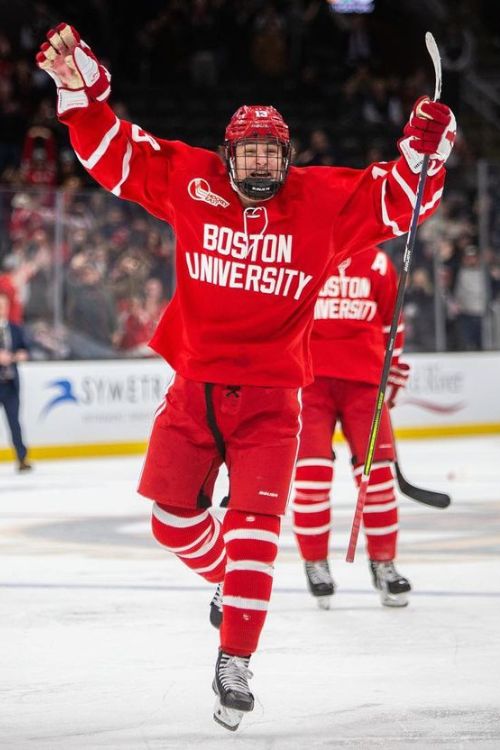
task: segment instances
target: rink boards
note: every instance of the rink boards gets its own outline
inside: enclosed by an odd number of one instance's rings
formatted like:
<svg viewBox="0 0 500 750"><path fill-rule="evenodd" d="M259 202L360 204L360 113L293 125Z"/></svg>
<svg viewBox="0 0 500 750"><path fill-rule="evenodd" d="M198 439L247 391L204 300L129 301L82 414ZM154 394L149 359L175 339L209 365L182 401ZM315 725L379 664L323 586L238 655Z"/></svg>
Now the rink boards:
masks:
<svg viewBox="0 0 500 750"><path fill-rule="evenodd" d="M131 454L144 452L155 411L161 403L173 371L160 359L143 360L60 362L30 362L21 366L22 400L21 421L32 458L45 458ZM404 355L412 367L409 385L392 413L397 435L402 438L409 438L500 433L500 400L497 395L500 378L500 353L421 354ZM10 460L12 456L5 421L0 419L0 460Z"/></svg>

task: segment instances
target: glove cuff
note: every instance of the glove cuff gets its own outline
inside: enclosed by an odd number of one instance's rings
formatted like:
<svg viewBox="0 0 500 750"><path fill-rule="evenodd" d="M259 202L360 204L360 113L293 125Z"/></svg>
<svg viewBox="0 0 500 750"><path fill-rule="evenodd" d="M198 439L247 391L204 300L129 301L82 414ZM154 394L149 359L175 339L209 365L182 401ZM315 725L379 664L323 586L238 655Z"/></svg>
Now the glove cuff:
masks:
<svg viewBox="0 0 500 750"><path fill-rule="evenodd" d="M89 100L86 92L84 88L78 89L71 89L59 88L57 91L58 96L57 107L57 112L58 116L63 116L69 111L75 109L84 108L88 106Z"/></svg>
<svg viewBox="0 0 500 750"><path fill-rule="evenodd" d="M401 139L398 143L398 147L408 166L414 174L418 174L421 172L424 155L416 151L411 145L411 137Z"/></svg>

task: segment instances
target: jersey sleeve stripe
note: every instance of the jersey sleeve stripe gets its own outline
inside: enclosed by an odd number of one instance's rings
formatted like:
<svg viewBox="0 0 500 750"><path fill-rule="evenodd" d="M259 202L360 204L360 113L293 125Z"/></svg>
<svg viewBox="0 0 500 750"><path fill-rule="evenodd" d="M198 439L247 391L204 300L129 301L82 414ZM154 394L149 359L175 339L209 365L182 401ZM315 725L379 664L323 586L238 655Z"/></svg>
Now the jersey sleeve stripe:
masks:
<svg viewBox="0 0 500 750"><path fill-rule="evenodd" d="M116 197L120 196L121 191L121 187L128 177L130 170L130 162L132 154L132 146L130 141L127 146L126 152L123 158L122 167L122 176L119 182L111 191Z"/></svg>
<svg viewBox="0 0 500 750"><path fill-rule="evenodd" d="M96 97L97 100L101 102L106 100L109 95L111 90L110 86L108 86L106 90L103 93Z"/></svg>
<svg viewBox="0 0 500 750"><path fill-rule="evenodd" d="M389 227L395 236L401 236L406 233L407 230L403 231L399 228L398 224L390 219L387 211L386 198L387 183L387 179L384 179L382 186L381 197L381 201L382 219L385 225Z"/></svg>
<svg viewBox="0 0 500 750"><path fill-rule="evenodd" d="M435 204L440 200L443 193L443 189L441 188L434 193L431 200L427 203L422 206L419 215L421 216L429 210L434 207Z"/></svg>
<svg viewBox="0 0 500 750"><path fill-rule="evenodd" d="M106 133L97 147L87 160L85 159L75 151L76 154L83 167L90 170L98 163L107 150L114 137L118 134L120 127L120 122L118 118L116 118L115 122L111 128Z"/></svg>
<svg viewBox="0 0 500 750"><path fill-rule="evenodd" d="M406 182L399 172L397 168L397 162L392 169L392 174L396 181L400 186L408 198L409 201L412 208L415 206L416 198L415 192L411 189L410 185Z"/></svg>

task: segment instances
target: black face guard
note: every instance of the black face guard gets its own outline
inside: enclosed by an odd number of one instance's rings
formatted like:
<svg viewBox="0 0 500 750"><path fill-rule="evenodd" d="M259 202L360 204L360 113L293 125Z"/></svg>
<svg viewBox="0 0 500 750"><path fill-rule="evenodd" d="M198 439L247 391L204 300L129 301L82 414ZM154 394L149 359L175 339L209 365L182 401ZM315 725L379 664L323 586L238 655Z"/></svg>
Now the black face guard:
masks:
<svg viewBox="0 0 500 750"><path fill-rule="evenodd" d="M291 144L272 138L266 137L260 141L256 138L250 138L232 142L226 142L224 146L227 168L232 182L243 195L252 200L261 201L267 200L275 196L282 186L286 178L290 164L291 150ZM260 142L270 146L278 145L282 151L282 161L280 169L272 168L265 168L250 174L239 181L236 176L236 146L242 144ZM267 160L275 158L269 156Z"/></svg>

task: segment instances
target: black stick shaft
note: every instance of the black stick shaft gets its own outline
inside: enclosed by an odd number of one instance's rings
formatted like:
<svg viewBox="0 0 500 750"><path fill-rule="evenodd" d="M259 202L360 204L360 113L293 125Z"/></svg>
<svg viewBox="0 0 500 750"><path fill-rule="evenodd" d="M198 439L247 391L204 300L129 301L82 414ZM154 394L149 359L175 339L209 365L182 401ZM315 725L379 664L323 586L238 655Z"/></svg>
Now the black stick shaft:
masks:
<svg viewBox="0 0 500 750"><path fill-rule="evenodd" d="M377 393L376 402L365 458L364 468L353 521L346 560L353 562L366 495L366 487L371 471L377 440L389 373L393 355L398 325L403 305L406 286L415 242L418 223L427 175L429 155L425 154L423 160L417 188L417 193L412 215L399 278L397 294L384 361L381 379Z"/></svg>

